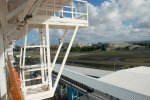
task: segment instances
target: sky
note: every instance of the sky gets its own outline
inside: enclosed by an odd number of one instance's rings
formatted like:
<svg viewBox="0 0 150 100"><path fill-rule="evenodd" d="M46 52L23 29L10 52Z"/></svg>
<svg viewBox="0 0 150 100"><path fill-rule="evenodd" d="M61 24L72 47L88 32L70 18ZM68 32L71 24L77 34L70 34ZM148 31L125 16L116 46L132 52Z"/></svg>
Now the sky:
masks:
<svg viewBox="0 0 150 100"><path fill-rule="evenodd" d="M88 1L89 17L89 27L78 30L78 32L75 41L77 41L83 43L87 43L106 42L127 41L133 41L150 40L150 0L86 0ZM52 43L57 43L59 38L63 32L62 30L50 30L51 34L51 39ZM33 41L37 41L35 37L35 40L33 39L35 35L33 34L32 33ZM34 30L31 33L37 32ZM68 37L69 38L70 34Z"/></svg>
<svg viewBox="0 0 150 100"><path fill-rule="evenodd" d="M114 41L135 41L146 40L150 40L150 0L88 0L89 2L88 7L89 5L89 22L90 26L88 28L80 30L78 36L79 40L90 42L96 42L103 41L101 42Z"/></svg>

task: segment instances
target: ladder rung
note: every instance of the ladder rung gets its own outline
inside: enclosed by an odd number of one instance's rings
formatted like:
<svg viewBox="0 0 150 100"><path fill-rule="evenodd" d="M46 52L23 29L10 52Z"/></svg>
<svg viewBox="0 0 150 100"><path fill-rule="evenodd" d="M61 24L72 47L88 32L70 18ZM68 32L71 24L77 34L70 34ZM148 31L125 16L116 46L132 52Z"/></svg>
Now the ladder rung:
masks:
<svg viewBox="0 0 150 100"><path fill-rule="evenodd" d="M27 79L24 81L30 81L35 80L42 79L42 77L36 77L38 78Z"/></svg>
<svg viewBox="0 0 150 100"><path fill-rule="evenodd" d="M25 70L25 72L29 72L34 71L45 70L49 68L36 68L38 69L33 69Z"/></svg>
<svg viewBox="0 0 150 100"><path fill-rule="evenodd" d="M38 68L42 65L40 64L36 64L38 65L28 65L24 67L26 68ZM45 64L43 63L43 65L47 65Z"/></svg>
<svg viewBox="0 0 150 100"><path fill-rule="evenodd" d="M35 65L28 65L24 67L26 68L40 68L41 65L39 64Z"/></svg>
<svg viewBox="0 0 150 100"><path fill-rule="evenodd" d="M43 46L36 45L34 46L26 46L26 48L36 48L45 47L47 46L41 45Z"/></svg>
<svg viewBox="0 0 150 100"><path fill-rule="evenodd" d="M45 84L39 84L28 86L24 87L27 89L34 88L40 88L41 86L48 85L48 83L43 83Z"/></svg>

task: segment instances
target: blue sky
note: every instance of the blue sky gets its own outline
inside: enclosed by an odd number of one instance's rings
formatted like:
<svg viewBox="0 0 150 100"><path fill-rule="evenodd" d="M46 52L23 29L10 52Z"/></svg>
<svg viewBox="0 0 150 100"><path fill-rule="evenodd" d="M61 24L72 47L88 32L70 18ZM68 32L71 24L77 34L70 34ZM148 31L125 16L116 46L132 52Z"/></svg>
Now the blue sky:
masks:
<svg viewBox="0 0 150 100"><path fill-rule="evenodd" d="M121 41L133 41L146 40L150 40L150 12L150 0L86 0L90 3L88 4L89 14L89 27L82 29L78 30L78 32L77 36L75 40L76 41L84 43L106 42ZM56 31L51 31L52 42L50 43L58 43L58 38L59 38L62 31L58 31L54 30ZM37 41L36 39L36 35L31 34L33 35L31 36L29 36L32 41ZM35 30L30 33L32 33L36 34L36 32ZM59 34L54 34L57 33Z"/></svg>
<svg viewBox="0 0 150 100"><path fill-rule="evenodd" d="M107 0L87 0L90 3L94 5L100 5L102 3ZM108 1L108 0L107 1Z"/></svg>
<svg viewBox="0 0 150 100"><path fill-rule="evenodd" d="M40 37L36 35L38 34L37 31L33 30L32 31L28 33L28 40L29 40L28 44L31 44L36 43L34 44L39 43L38 40L39 39L35 39ZM87 0L89 3L95 6L97 6L104 2L105 1L107 0ZM58 38L57 40L58 36L55 36L55 38L52 38L52 43L55 44L56 43L57 45L58 41L57 42ZM24 41L24 38L21 39L16 42L17 45L22 45Z"/></svg>
<svg viewBox="0 0 150 100"><path fill-rule="evenodd" d="M90 4L89 5L89 19L90 25L88 29L82 30L82 32L80 36L77 37L81 38L77 41L81 40L84 41L93 42L104 41L108 42L119 41L135 41L150 40L150 26L149 19L150 21L150 16L149 11L150 13L150 1L146 0L88 0ZM82 34L86 35L86 40Z"/></svg>

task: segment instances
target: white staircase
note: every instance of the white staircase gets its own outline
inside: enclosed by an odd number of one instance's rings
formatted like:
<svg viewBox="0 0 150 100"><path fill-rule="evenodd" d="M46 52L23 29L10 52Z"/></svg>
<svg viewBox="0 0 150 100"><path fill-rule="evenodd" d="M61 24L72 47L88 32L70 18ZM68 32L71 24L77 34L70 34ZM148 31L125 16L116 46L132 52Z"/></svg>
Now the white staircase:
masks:
<svg viewBox="0 0 150 100"><path fill-rule="evenodd" d="M61 40L61 42L59 46L55 56L53 62L51 62L50 50L49 33L49 25L46 25L46 32L42 31L44 29L40 29L41 31L39 32L40 40L40 44L35 46L28 46L27 43L28 39L27 38L27 34L25 37L25 41L24 46L21 50L20 68L21 68L20 76L22 81L22 90L24 97L25 100L32 100L43 99L51 97L53 97L59 81L63 70L72 45L78 29L78 26L75 27L72 37L65 55L61 65L60 70L55 80L56 81L52 80L52 72L61 49L64 41L64 39L67 33L67 30L65 30ZM40 64L34 65L27 65L25 64L26 60L26 53L27 48L40 48ZM51 82L54 81L54 83Z"/></svg>
<svg viewBox="0 0 150 100"><path fill-rule="evenodd" d="M27 11L23 12L21 16L27 16L25 15L27 12L31 12L27 14L28 15L33 12L33 16L25 21L26 29L26 33L24 45L21 49L20 56L21 54L20 61L20 69L21 67L20 76L22 84L21 85L21 89L23 93L23 96L25 100L39 100L48 98L53 97L59 81L65 65L67 59L72 45L79 27L84 27L88 26L88 19L87 2L85 1L79 0L75 0L68 2L69 1L67 0L46 0L48 2L43 2L44 0L39 0L34 3L35 0L31 1L29 1L28 6L26 6L31 8L26 8ZM61 42L59 45L53 61L51 61L50 48L50 36L49 29L51 28L60 29L64 29L64 32L61 38ZM52 72L54 68L59 54L63 45L65 37L66 37L69 30L73 30L73 33L69 44L65 54L59 71L58 74L54 80L52 77ZM26 65L26 60L27 52L25 51L30 48L39 48L40 52L39 51L40 60L40 64L30 65ZM29 45L28 46L27 41L29 41L27 37L29 29L30 28L38 28L39 30L39 44L37 45ZM79 12L77 9L81 8L82 4L86 4L86 12L84 13ZM22 21L24 17L20 17L19 21ZM32 4L36 4L37 5L32 7ZM69 8L70 10L68 11L64 11ZM61 17L57 14L59 13L60 14L61 12ZM57 1L63 1L63 2L59 2ZM74 5L73 1L75 1ZM73 6L76 5L77 7ZM19 23L18 26L20 25Z"/></svg>

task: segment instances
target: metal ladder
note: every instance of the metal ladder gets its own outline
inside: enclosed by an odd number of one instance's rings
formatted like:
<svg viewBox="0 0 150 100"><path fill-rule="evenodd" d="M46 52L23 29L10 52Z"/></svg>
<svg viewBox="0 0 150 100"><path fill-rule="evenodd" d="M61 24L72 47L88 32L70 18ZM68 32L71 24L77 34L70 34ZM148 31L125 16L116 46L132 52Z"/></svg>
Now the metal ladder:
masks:
<svg viewBox="0 0 150 100"><path fill-rule="evenodd" d="M45 24L45 27L39 28L39 33L40 41L39 45L33 46L28 46L27 43L27 34L26 35L25 38L24 46L25 47L21 48L20 57L20 69L21 69L20 73L21 83L22 81L21 89L23 93L23 96L25 100L39 100L48 98L53 97L57 87L59 81L62 73L68 56L72 45L78 29L78 25L74 27L74 31L72 36L68 47L65 54L59 71L58 74L55 79L56 80L52 79L52 72L54 68L59 54L63 45L65 37L66 37L68 30L69 29L65 29L64 33L61 38L61 42L56 53L53 61L51 61L50 48L49 24ZM26 65L26 53L27 48L40 48L40 64L30 65ZM26 33L27 33L28 33L28 23L26 26ZM36 75L33 77L36 72L38 74Z"/></svg>

